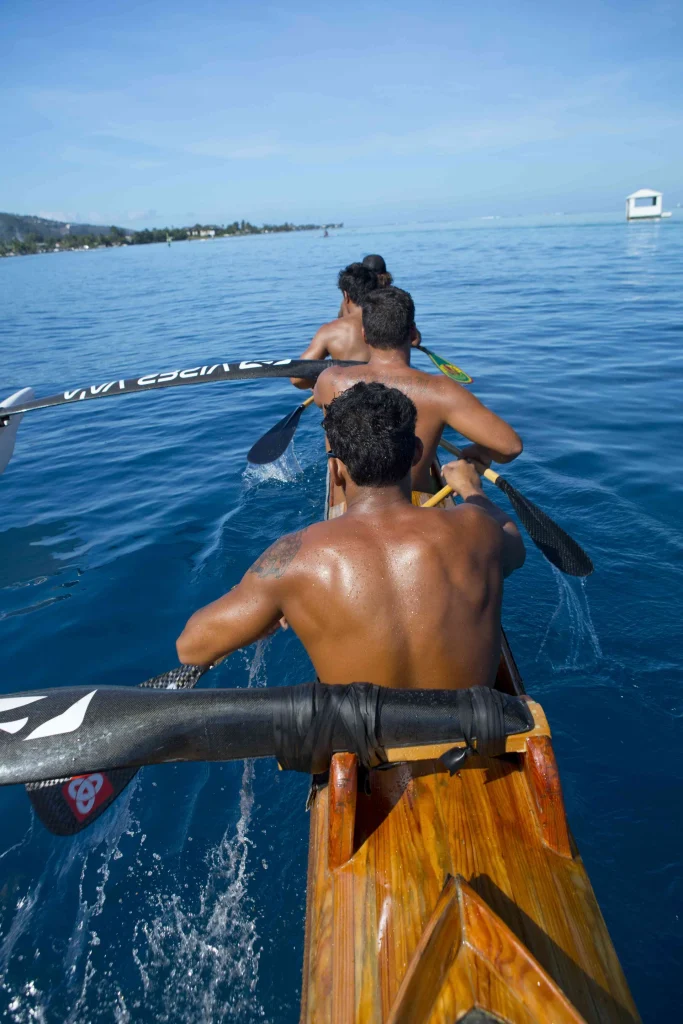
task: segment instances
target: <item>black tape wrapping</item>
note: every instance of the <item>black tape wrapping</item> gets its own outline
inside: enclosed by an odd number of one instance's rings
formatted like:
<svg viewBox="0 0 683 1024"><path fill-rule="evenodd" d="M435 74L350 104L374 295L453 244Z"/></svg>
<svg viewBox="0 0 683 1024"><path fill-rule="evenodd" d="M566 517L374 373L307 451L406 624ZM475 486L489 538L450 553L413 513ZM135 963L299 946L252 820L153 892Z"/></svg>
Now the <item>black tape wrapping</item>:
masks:
<svg viewBox="0 0 683 1024"><path fill-rule="evenodd" d="M463 742L488 757L504 751L504 736L529 730L534 722L526 701L485 688L466 690L396 690L363 683L331 686L317 682L291 687L189 690L201 669L185 666L142 687L65 687L12 696L34 698L26 703L26 726L12 732L0 731L0 784L35 783L98 771L127 770L150 764L178 761L222 761L275 756L283 767L315 774L325 771L334 752L353 751L365 767L376 767L386 760L384 748ZM67 732L49 727L87 698L81 724Z"/></svg>
<svg viewBox="0 0 683 1024"><path fill-rule="evenodd" d="M273 722L276 758L283 769L300 771L315 774L323 772L328 768L331 755L337 751L354 752L365 767L374 767L387 760L378 736L379 720L385 689L364 683L330 686L318 682L290 689L285 699L276 707Z"/></svg>
<svg viewBox="0 0 683 1024"><path fill-rule="evenodd" d="M451 775L460 769L470 755L476 752L485 757L495 757L503 753L505 749L506 726L504 713L505 705L501 693L482 686L457 692L456 709L465 742L465 748L456 747L444 754L440 759Z"/></svg>

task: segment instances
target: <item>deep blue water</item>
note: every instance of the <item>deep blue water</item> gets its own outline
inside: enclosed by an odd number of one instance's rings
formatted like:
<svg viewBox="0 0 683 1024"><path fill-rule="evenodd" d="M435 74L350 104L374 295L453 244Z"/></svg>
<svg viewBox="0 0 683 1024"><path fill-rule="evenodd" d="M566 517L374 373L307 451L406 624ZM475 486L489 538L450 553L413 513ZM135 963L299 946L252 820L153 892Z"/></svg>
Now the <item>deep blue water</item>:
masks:
<svg viewBox="0 0 683 1024"><path fill-rule="evenodd" d="M568 529L591 552L597 572L585 583L560 577L530 544L527 565L506 586L505 624L529 691L544 704L553 728L570 820L637 1002L646 1022L678 1019L681 954L681 810L683 793L680 593L683 574L681 400L683 377L683 231L680 225L564 220L342 232L324 241L313 233L0 260L0 398L28 384L41 394L144 372L243 357L296 355L339 306L334 277L340 266L373 250L383 253L398 282L412 291L425 342L472 373L476 393L519 428L527 449L507 476ZM2 692L56 685L135 684L174 665L174 640L192 610L227 590L274 537L321 517L325 470L317 411L304 416L293 453L272 472L245 472L245 454L255 437L299 401L287 383L266 381L180 389L34 413L21 424L15 457L0 482L0 639ZM74 840L53 839L34 821L23 789L0 791L0 1014L16 1022L297 1021L302 948L307 830L305 779L259 763L148 768L101 822ZM312 678L306 656L289 632L229 659L202 686L280 685Z"/></svg>

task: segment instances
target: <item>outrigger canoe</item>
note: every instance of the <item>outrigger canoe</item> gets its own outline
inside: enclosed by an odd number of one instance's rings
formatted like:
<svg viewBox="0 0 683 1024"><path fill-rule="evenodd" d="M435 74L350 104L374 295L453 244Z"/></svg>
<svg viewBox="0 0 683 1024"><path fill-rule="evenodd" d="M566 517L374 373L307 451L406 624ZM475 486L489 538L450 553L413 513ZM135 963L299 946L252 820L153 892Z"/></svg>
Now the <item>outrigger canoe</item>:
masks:
<svg viewBox="0 0 683 1024"><path fill-rule="evenodd" d="M490 758L474 755L452 776L440 760L453 743L386 750L386 757L395 767L364 771L353 754L335 753L326 785L315 788L311 811L301 1024L530 1024L550 1022L557 1024L633 1024L640 1019L567 820L549 726L540 705L526 697L535 724L528 733L506 736L504 756ZM524 698L525 687L504 634L496 690ZM327 516L338 503L328 476Z"/></svg>

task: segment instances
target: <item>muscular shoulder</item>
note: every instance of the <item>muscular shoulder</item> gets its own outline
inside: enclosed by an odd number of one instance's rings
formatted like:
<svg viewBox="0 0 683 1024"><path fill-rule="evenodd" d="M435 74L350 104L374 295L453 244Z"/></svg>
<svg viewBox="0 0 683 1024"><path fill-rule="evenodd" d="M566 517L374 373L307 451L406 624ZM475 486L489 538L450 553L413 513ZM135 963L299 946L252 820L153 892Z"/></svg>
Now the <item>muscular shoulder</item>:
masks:
<svg viewBox="0 0 683 1024"><path fill-rule="evenodd" d="M355 337L356 330L347 318L338 318L321 326L315 336L316 340L324 342L330 353L334 358L336 354L334 350L341 345L343 346Z"/></svg>
<svg viewBox="0 0 683 1024"><path fill-rule="evenodd" d="M342 322L344 322L339 318L322 325L316 333L315 338L326 341L332 340L338 336Z"/></svg>
<svg viewBox="0 0 683 1024"><path fill-rule="evenodd" d="M480 549L487 549L492 553L496 553L502 548L503 538L503 531L499 524L483 509L467 502L461 502L454 510L448 513L452 525L457 528L459 534L466 533L472 544L476 543Z"/></svg>
<svg viewBox="0 0 683 1024"><path fill-rule="evenodd" d="M302 548L307 529L282 536L268 547L251 566L248 572L262 579L281 579L288 571L299 555Z"/></svg>
<svg viewBox="0 0 683 1024"><path fill-rule="evenodd" d="M291 577L293 581L319 569L319 557L323 549L329 548L330 542L334 541L335 533L330 522L319 522L296 532L285 535L276 541L253 563L248 572L264 580L271 581L286 580Z"/></svg>
<svg viewBox="0 0 683 1024"><path fill-rule="evenodd" d="M315 390L316 396L322 404L328 404L337 395L353 384L358 379L353 367L343 367L331 366L322 372L318 378Z"/></svg>

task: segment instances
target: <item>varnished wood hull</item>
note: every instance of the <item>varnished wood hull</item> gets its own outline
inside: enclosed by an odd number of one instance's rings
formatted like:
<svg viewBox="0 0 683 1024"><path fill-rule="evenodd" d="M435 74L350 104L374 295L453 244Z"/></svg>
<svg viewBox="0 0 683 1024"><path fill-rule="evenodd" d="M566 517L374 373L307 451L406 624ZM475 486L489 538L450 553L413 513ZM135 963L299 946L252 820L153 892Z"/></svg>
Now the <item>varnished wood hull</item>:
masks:
<svg viewBox="0 0 683 1024"><path fill-rule="evenodd" d="M431 759L413 761L371 774L369 793L359 784L355 756L344 754L334 756L328 785L319 790L312 805L301 1019L302 1024L481 1024L489 1021L632 1024L640 1020L584 867L568 828L548 726L540 712L537 729L505 757L487 760L475 756L452 778ZM525 693L521 678L505 640L497 685L508 692Z"/></svg>

